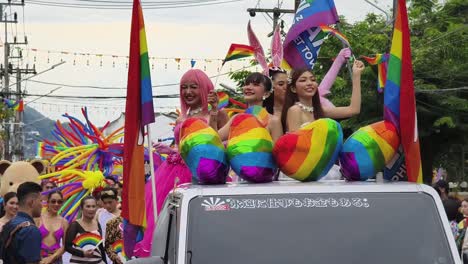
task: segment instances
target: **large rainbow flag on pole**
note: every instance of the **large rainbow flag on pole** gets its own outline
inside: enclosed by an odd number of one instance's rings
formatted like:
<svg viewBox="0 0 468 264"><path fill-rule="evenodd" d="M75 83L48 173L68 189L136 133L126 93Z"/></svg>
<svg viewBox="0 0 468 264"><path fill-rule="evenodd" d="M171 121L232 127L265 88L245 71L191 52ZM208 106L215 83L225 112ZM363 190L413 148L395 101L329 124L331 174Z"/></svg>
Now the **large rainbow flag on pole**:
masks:
<svg viewBox="0 0 468 264"><path fill-rule="evenodd" d="M405 0L398 0L394 29L387 74L387 79L384 92L384 119L393 123L398 128L405 158L408 181L422 183L422 172L418 134L417 123L415 95L414 88L410 41L410 35Z"/></svg>
<svg viewBox="0 0 468 264"><path fill-rule="evenodd" d="M142 10L140 0L133 0L133 6L130 42L129 65L127 91L125 118L123 177L124 185L122 195L122 215L130 224L138 226L146 226L145 205L145 182L144 159L144 126L154 122L155 121L149 63L145 30Z"/></svg>

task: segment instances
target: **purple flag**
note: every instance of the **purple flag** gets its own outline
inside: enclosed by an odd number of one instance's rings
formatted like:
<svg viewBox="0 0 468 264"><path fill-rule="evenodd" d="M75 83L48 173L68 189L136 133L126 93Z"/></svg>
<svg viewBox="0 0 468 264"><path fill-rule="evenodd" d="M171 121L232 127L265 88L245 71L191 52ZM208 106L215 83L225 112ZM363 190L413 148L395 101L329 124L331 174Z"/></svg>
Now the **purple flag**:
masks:
<svg viewBox="0 0 468 264"><path fill-rule="evenodd" d="M323 32L318 26L325 24L336 24L339 20L334 2L333 0L302 0L298 8L294 18L294 24L290 29L284 42L284 58L292 68L299 68L306 67L312 69L317 59L323 39L327 34Z"/></svg>

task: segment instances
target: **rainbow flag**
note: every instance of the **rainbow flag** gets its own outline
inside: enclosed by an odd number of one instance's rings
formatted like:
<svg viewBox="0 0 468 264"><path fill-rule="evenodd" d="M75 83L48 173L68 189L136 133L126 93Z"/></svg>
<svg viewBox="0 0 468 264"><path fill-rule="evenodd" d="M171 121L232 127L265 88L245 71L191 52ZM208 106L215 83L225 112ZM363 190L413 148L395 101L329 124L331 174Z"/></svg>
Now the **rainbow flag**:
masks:
<svg viewBox="0 0 468 264"><path fill-rule="evenodd" d="M254 48L250 46L241 44L231 44L231 45L225 58L222 64L223 65L228 61L234 60L246 57L253 56L254 54Z"/></svg>
<svg viewBox="0 0 468 264"><path fill-rule="evenodd" d="M391 122L398 128L405 159L405 163L408 177L408 181L422 183L422 173L417 124L415 94L414 89L409 27L406 6L404 0L398 0L398 6L396 12L392 43L388 65L387 80L385 85L384 98L384 119Z"/></svg>
<svg viewBox="0 0 468 264"><path fill-rule="evenodd" d="M5 98L4 97L3 102L7 107L7 108L12 109L16 111L21 112L24 110L24 101L22 100L17 101Z"/></svg>
<svg viewBox="0 0 468 264"><path fill-rule="evenodd" d="M319 26L321 28L322 32L331 34L338 38L342 43L348 47L351 47L349 41L344 34L343 34L337 30L326 25L323 25L323 24Z"/></svg>
<svg viewBox="0 0 468 264"><path fill-rule="evenodd" d="M122 196L122 215L130 224L143 227L146 227L145 202L145 181L144 158L144 126L155 122L151 81L146 38L142 8L139 0L134 0L133 5L130 41L129 66L126 103L125 118L124 152L123 163L123 178L124 184Z"/></svg>
<svg viewBox="0 0 468 264"><path fill-rule="evenodd" d="M378 54L373 58L365 56L361 56L362 58L372 65L377 65L378 69L378 76L377 89L379 93L382 93L384 88L387 77L387 73L389 54L387 53L383 54Z"/></svg>

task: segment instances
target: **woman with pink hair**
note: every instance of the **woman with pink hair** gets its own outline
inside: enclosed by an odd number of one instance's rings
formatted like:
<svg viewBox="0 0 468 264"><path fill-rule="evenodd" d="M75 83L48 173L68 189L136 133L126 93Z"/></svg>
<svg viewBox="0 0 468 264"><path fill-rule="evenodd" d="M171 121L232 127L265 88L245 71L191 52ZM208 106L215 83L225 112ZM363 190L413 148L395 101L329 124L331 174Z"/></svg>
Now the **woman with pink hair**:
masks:
<svg viewBox="0 0 468 264"><path fill-rule="evenodd" d="M180 83L180 98L181 114L177 120L174 130L174 136L176 144L179 145L180 136L179 136L181 124L188 118L196 117L204 120L212 126L222 127L227 123L228 119L226 112L222 110L218 111L215 109L208 110L209 103L216 107L218 100L213 84L209 78L203 71L196 69L191 69L182 76ZM177 148L173 149L161 143L156 143L154 146L159 154L168 154L167 158L159 167L155 173L157 199L156 199L158 214L160 213L167 195L177 185L192 182L192 176L190 171L179 154ZM147 181L145 193L146 197L147 227L143 240L136 245L134 251L136 256L143 257L149 256L155 227L153 206L152 201L151 181Z"/></svg>

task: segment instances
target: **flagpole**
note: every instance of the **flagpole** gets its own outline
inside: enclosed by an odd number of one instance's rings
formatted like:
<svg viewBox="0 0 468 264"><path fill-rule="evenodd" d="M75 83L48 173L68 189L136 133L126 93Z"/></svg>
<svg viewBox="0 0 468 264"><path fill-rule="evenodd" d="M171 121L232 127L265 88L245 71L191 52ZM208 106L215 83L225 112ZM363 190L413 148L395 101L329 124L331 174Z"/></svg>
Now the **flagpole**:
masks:
<svg viewBox="0 0 468 264"><path fill-rule="evenodd" d="M352 70L349 59L346 62L347 66L350 76L351 80L353 79L352 76ZM338 23L337 21L336 26L338 30L338 31L342 32L341 29L339 21ZM351 47L347 47L351 50L352 55L355 61L355 59L354 54L352 52ZM346 48L346 46L343 42L343 47Z"/></svg>
<svg viewBox="0 0 468 264"><path fill-rule="evenodd" d="M152 199L154 214L154 223L158 222L157 221L158 213L157 209L156 188L156 184L154 168L154 161L152 147L152 143L150 135L151 135L151 130L150 125L146 125L147 131L148 151L150 166L150 174L152 195Z"/></svg>
<svg viewBox="0 0 468 264"><path fill-rule="evenodd" d="M218 81L219 75L220 77L224 64L224 60L220 69L217 74L215 81L214 88L214 90L216 90L216 86Z"/></svg>

